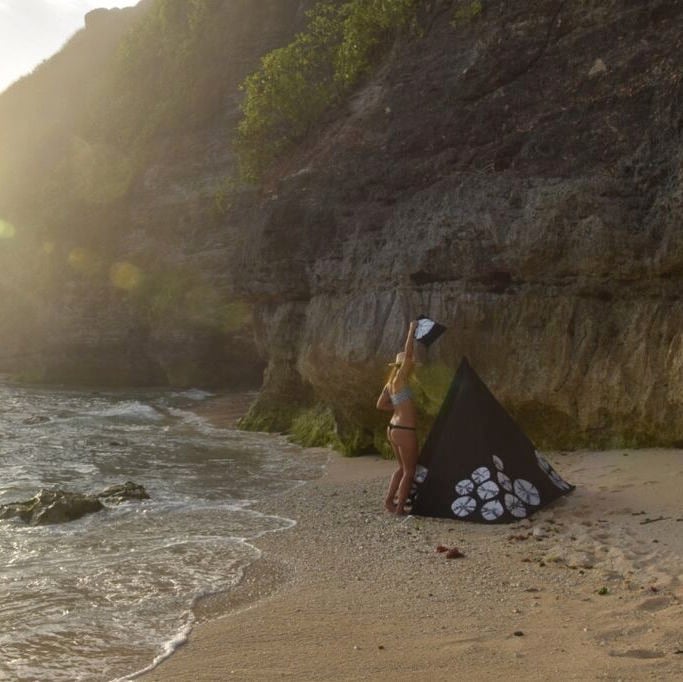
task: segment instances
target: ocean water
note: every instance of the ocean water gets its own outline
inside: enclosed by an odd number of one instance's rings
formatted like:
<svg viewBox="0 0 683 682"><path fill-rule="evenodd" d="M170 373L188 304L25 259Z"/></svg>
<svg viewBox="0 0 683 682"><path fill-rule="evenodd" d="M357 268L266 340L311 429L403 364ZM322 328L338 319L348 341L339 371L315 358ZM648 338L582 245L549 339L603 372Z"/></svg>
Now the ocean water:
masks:
<svg viewBox="0 0 683 682"><path fill-rule="evenodd" d="M246 566L258 558L257 539L264 534L292 527L293 520L259 513L258 502L298 484L314 475L314 465L297 456L301 451L280 437L214 427L192 410L210 395L198 390L179 392L94 392L18 387L0 384L0 504L31 498L41 487L95 493L110 485L130 480L145 486L152 499L109 508L67 524L29 527L17 519L0 521L0 680L25 681L130 680L143 661L152 666L184 641L193 624L192 605L202 596L227 590L239 581Z"/></svg>

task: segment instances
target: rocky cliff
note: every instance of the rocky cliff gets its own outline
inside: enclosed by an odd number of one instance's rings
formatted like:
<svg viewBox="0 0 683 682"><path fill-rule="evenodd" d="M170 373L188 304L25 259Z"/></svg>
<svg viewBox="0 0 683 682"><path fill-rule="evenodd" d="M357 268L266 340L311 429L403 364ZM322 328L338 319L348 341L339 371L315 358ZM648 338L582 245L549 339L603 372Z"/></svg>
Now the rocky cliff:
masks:
<svg viewBox="0 0 683 682"><path fill-rule="evenodd" d="M681 98L683 2L535 0L531 2L433 3L423 36L397 44L388 62L355 96L345 112L298 155L265 199L246 216L252 233L239 261L245 295L256 302L261 341L269 351L269 365L260 408L265 413L291 393L311 394L333 406L337 421L359 446L381 433L372 407L388 360L399 347L409 318L425 311L449 326L449 333L433 348L420 378L430 412L463 353L539 444L561 446L683 442L682 197ZM233 229L245 229L245 216L235 215Z"/></svg>
<svg viewBox="0 0 683 682"><path fill-rule="evenodd" d="M182 303L163 307L163 291L152 301L161 314L141 316L126 289L62 284L48 306L51 319L34 312L34 326L50 343L29 339L54 378L68 378L84 357L97 378L102 366L117 368L116 376L182 383L205 380L229 382L236 366L253 378L267 361L262 393L247 422L283 428L302 422L305 409L322 403L327 424L350 452L380 446L383 417L373 409L387 363L402 342L409 318L427 312L450 327L425 359L418 378L425 425L434 413L460 357L465 353L486 382L539 444L559 447L683 443L683 315L680 304L683 273L681 103L683 4L677 0L531 0L523 4L496 0L435 0L421 3L416 30L403 36L352 98L268 177L262 190L236 193L226 213L213 211L214 192L234 165L227 132L239 117L237 84L265 50L284 42L301 24L302 2L233 3L251 22L234 22L227 37L236 54L215 117L161 138L122 200L103 209L98 218L112 227L126 217L114 249L122 272L167 272ZM251 322L237 333L207 322L217 310L205 300L234 304L247 305Z"/></svg>

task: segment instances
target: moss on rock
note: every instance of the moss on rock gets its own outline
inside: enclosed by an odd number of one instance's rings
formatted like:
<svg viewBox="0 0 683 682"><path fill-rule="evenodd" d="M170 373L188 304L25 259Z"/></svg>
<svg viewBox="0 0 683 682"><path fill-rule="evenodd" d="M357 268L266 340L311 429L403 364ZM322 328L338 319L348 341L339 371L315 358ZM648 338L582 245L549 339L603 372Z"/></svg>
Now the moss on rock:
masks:
<svg viewBox="0 0 683 682"><path fill-rule="evenodd" d="M602 415L601 424L590 428L583 427L576 419L564 412L551 406L534 401L530 401L508 408L511 414L536 446L540 449L609 449L650 447L654 445L676 447L680 447L681 441L674 433L666 433L664 428L659 429L655 426L633 429L633 422L627 417L611 416L606 413Z"/></svg>
<svg viewBox="0 0 683 682"><path fill-rule="evenodd" d="M332 410L326 406L319 404L311 408L301 410L292 420L289 432L292 441L305 447L331 447L335 449L342 449L342 444L337 434L337 427Z"/></svg>
<svg viewBox="0 0 683 682"><path fill-rule="evenodd" d="M454 377L454 369L442 363L435 363L425 366L419 366L416 370L411 384L414 392L416 405L420 414L434 420L438 413Z"/></svg>
<svg viewBox="0 0 683 682"><path fill-rule="evenodd" d="M510 405L506 406L511 415L538 448L549 449L573 449L586 445L586 435L576 420L566 413L536 401L529 401L516 405Z"/></svg>
<svg viewBox="0 0 683 682"><path fill-rule="evenodd" d="M257 400L251 407L247 413L238 423L239 428L249 431L272 432L288 432L299 410L296 406L287 406L270 403L265 404Z"/></svg>

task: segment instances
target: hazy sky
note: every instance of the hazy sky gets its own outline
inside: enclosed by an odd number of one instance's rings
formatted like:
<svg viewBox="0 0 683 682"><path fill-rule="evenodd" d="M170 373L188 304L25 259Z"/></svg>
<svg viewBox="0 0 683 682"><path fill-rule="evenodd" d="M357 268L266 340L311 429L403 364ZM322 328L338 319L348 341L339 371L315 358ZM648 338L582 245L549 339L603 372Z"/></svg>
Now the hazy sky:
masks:
<svg viewBox="0 0 683 682"><path fill-rule="evenodd" d="M136 5L139 0L0 0L0 92L4 91L10 84L29 73L39 64L60 50L70 37L84 25L84 16L90 10L103 7L109 8Z"/></svg>

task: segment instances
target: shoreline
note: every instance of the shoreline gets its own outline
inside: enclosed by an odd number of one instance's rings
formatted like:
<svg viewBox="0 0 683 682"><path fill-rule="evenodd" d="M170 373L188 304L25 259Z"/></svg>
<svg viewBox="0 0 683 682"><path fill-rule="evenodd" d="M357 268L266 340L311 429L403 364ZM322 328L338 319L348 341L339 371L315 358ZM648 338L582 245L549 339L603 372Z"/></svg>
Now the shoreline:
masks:
<svg viewBox="0 0 683 682"><path fill-rule="evenodd" d="M147 679L187 644L188 639L198 626L246 609L276 593L292 580L289 567L282 562L265 557L260 545L264 538L272 534L286 533L296 527L296 520L278 512L274 509L266 510L260 501L253 507L263 514L272 514L293 521L293 527L267 531L250 543L259 553L258 557L244 567L237 583L226 589L197 597L190 609L192 616L191 624L187 632L179 632L175 639L167 643L168 650L158 654L152 662L146 659L140 661L136 670L113 681L120 682L131 680ZM234 429L258 395L258 391L239 391L213 394L204 400L188 403L185 409L208 421L213 428ZM312 480L324 476L327 462L332 451L322 448L301 448L314 467L318 466L318 473ZM309 478L292 487L296 488L305 485ZM263 433L264 437L276 437L275 433Z"/></svg>
<svg viewBox="0 0 683 682"><path fill-rule="evenodd" d="M187 642L152 670L132 679L172 680L408 680L421 673L431 680L453 679L454 672L474 680L488 680L492 674L527 680L570 679L674 680L683 675L683 606L683 515L677 493L683 478L683 452L668 450L551 453L549 457L559 473L578 486L577 490L520 523L493 526L419 517L392 518L381 510L382 494L394 463L375 457L347 458L321 448L302 450L302 456L327 461L321 476L257 506L260 511L294 518L295 527L257 539L260 555L233 590L200 600L195 610L197 620ZM435 551L437 545L457 546L466 556L451 561ZM220 400L202 414L219 407Z"/></svg>

